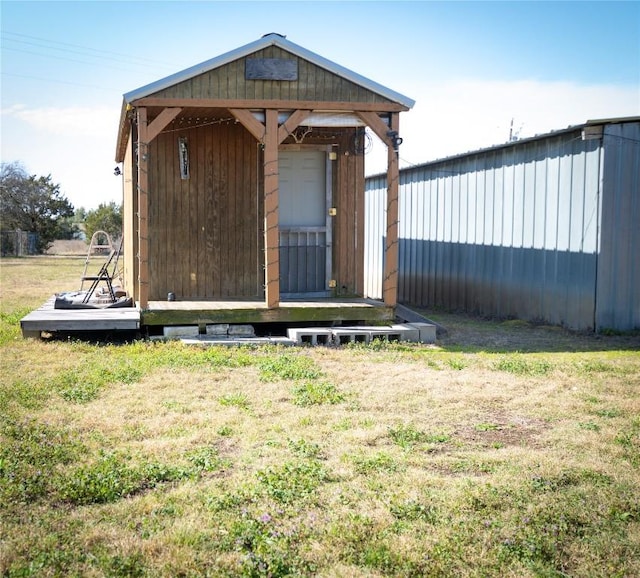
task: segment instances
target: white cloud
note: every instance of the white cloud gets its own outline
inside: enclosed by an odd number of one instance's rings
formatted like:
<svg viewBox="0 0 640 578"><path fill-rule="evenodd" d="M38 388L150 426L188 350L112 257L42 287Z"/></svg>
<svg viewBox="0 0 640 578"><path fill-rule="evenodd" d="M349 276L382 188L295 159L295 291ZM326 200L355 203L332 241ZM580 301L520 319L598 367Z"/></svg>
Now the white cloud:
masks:
<svg viewBox="0 0 640 578"><path fill-rule="evenodd" d="M99 138L112 137L117 126L119 111L114 107L29 107L19 104L2 110L2 115L6 117L12 117L24 122L34 129L51 134L81 137L94 137Z"/></svg>
<svg viewBox="0 0 640 578"><path fill-rule="evenodd" d="M119 110L113 107L44 107L38 108L16 105L2 110L2 162L21 162L30 174L51 175L53 182L60 185L61 191L75 207L96 208L99 204L112 201L121 202L122 196L121 177L114 177L113 173Z"/></svg>
<svg viewBox="0 0 640 578"><path fill-rule="evenodd" d="M509 138L512 118L514 131L521 139L580 124L593 119L640 115L640 88L603 85L582 85L565 82L552 83L527 80L513 82L501 81L460 80L436 85L420 84L411 95L417 102L411 111L401 114L400 133L404 141L400 149L401 165L422 163L507 142ZM377 140L367 162L367 174L386 170L386 148Z"/></svg>

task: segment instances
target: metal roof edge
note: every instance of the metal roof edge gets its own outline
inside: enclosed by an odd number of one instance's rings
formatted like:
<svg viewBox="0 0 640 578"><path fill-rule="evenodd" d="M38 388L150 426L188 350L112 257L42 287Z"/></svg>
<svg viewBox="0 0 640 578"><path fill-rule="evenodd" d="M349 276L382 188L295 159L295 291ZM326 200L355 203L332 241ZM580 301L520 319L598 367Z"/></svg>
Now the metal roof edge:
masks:
<svg viewBox="0 0 640 578"><path fill-rule="evenodd" d="M465 157L484 153L521 144L552 137L571 132L584 129L586 126L640 122L640 117L619 117L614 118L595 120L589 120L584 123L569 126L563 129L560 129L524 138L509 142L493 145L478 149L455 154L435 159L421 163L400 167L401 171L423 168L458 159ZM383 172L369 175L366 175L366 179L383 177L387 174Z"/></svg>
<svg viewBox="0 0 640 578"><path fill-rule="evenodd" d="M207 60L171 75L129 92L123 95L125 102L129 103L137 99L145 97L156 92L204 73L229 63L270 45L274 43L267 37L263 37L255 41L208 60Z"/></svg>
<svg viewBox="0 0 640 578"><path fill-rule="evenodd" d="M414 100L340 65L288 40L283 37L279 37L276 42L280 47L293 53L300 57L313 63L322 68L326 69L335 74L353 82L381 95L408 108L412 108L415 104Z"/></svg>
<svg viewBox="0 0 640 578"><path fill-rule="evenodd" d="M632 116L628 117L619 117L600 119L594 119L586 121L585 125L594 125L615 124L619 124L629 122L640 122L640 116Z"/></svg>
<svg viewBox="0 0 640 578"><path fill-rule="evenodd" d="M124 94L123 98L126 103L139 99L224 65L269 46L275 45L336 74L383 96L408 108L413 108L415 101L403 95L354 72L290 41L280 34L270 33L255 41L151 83Z"/></svg>
<svg viewBox="0 0 640 578"><path fill-rule="evenodd" d="M125 129L127 125L127 105L125 101L122 104L120 116L119 120L118 131L116 142L116 148L115 161L118 163L123 162L125 154L124 152L125 142Z"/></svg>

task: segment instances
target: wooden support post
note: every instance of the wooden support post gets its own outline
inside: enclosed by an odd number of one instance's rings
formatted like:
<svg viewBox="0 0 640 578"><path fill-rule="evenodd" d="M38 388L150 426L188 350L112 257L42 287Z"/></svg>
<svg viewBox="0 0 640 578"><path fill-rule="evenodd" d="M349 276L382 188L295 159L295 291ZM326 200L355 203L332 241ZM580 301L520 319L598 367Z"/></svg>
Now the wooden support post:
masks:
<svg viewBox="0 0 640 578"><path fill-rule="evenodd" d="M147 309L149 296L149 274L148 257L149 251L148 228L148 137L147 111L145 107L137 108L138 124L137 161L138 173L137 183L138 195L138 299L141 310Z"/></svg>
<svg viewBox="0 0 640 578"><path fill-rule="evenodd" d="M383 298L385 305L393 307L397 304L398 284L398 265L399 261L398 240L398 204L399 182L399 164L398 155L394 148L394 140L389 134L393 131L397 135L399 131L399 112L389 113L390 121L388 127L375 112L359 111L357 113L386 145L388 153L387 182L387 212L385 258L385 267L383 277Z"/></svg>
<svg viewBox="0 0 640 578"><path fill-rule="evenodd" d="M385 267L383 281L383 298L385 305L395 307L398 295L398 265L399 261L398 224L399 164L398 153L387 143L388 158L387 181L387 211L385 259ZM391 113L389 130L399 133L399 113Z"/></svg>
<svg viewBox="0 0 640 578"><path fill-rule="evenodd" d="M279 198L278 149L278 111L273 109L266 109L266 128L264 138L264 178L265 248L265 300L268 308L278 308L280 299L279 266L279 226L278 222Z"/></svg>

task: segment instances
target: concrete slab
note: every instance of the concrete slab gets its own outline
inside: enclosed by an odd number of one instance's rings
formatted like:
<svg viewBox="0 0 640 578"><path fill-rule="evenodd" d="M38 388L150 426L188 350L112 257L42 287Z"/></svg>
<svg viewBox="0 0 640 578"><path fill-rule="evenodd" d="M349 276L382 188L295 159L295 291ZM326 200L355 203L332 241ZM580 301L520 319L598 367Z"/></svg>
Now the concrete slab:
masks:
<svg viewBox="0 0 640 578"><path fill-rule="evenodd" d="M253 337L255 336L254 326L246 324L230 324L228 328L228 335L232 336Z"/></svg>
<svg viewBox="0 0 640 578"><path fill-rule="evenodd" d="M229 324L216 324L206 325L206 335L227 335L229 330Z"/></svg>
<svg viewBox="0 0 640 578"><path fill-rule="evenodd" d="M184 338L180 339L181 343L192 345L213 346L231 346L254 345L271 345L296 346L296 341L285 337L255 337L251 338L247 337L217 336L209 336L203 335L198 338Z"/></svg>
<svg viewBox="0 0 640 578"><path fill-rule="evenodd" d="M163 329L163 336L166 338L171 338L178 339L184 337L190 337L199 335L199 327L196 325L188 325L184 326L165 326Z"/></svg>

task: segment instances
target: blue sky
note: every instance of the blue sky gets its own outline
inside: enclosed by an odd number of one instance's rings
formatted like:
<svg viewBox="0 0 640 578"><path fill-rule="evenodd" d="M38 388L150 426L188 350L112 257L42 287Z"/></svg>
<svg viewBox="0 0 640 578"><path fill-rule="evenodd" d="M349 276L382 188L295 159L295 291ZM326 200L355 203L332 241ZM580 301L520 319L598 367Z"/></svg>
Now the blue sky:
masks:
<svg viewBox="0 0 640 578"><path fill-rule="evenodd" d="M271 31L286 35L289 40L417 101L413 110L401 116L401 165L415 164L507 141L511 127L522 138L598 118L640 115L640 2L331 2L284 2L126 1L40 2L3 0L0 5L2 34L1 55L1 161L20 161L30 174L51 175L75 207L95 208L100 202L121 201L121 180L113 175L116 137L122 94L253 41ZM367 161L367 173L383 171L386 152L381 142L375 142Z"/></svg>

